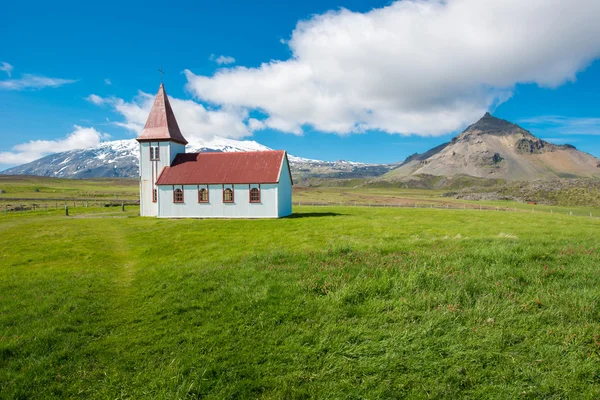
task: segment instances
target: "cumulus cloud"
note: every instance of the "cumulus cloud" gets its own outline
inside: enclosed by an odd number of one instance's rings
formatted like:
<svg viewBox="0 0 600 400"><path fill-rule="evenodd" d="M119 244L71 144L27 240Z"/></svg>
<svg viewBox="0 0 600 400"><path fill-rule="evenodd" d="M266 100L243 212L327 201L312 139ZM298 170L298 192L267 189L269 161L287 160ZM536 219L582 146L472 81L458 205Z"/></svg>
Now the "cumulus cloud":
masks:
<svg viewBox="0 0 600 400"><path fill-rule="evenodd" d="M209 58L210 61L213 61L220 65L226 65L235 63L236 59L230 56L226 56L222 55L217 57L215 54L211 54Z"/></svg>
<svg viewBox="0 0 600 400"><path fill-rule="evenodd" d="M55 78L51 78L38 75L27 74L23 74L20 79L9 79L0 81L0 89L11 90L41 89L48 87L53 87L53 88L76 82L76 80Z"/></svg>
<svg viewBox="0 0 600 400"><path fill-rule="evenodd" d="M75 125L74 130L64 138L56 140L39 140L31 141L14 146L11 152L0 152L0 164L15 165L27 163L35 160L47 155L54 153L78 149L83 149L96 146L103 140L108 139L109 135L100 132L93 128L83 127Z"/></svg>
<svg viewBox="0 0 600 400"><path fill-rule="evenodd" d="M240 138L252 135L252 131L259 129L263 126L256 120L249 117L249 112L243 108L232 106L226 106L216 109L210 109L192 100L186 100L169 97L170 103L173 108L179 126L186 139L191 142L200 142L211 140L215 136L231 138ZM151 109L155 96L140 91L137 96L130 101L114 97L103 98L94 94L88 95L87 100L97 105L108 105L123 117L123 121L116 121L115 124L129 130L137 135L142 131Z"/></svg>
<svg viewBox="0 0 600 400"><path fill-rule="evenodd" d="M11 74L14 67L10 64L6 62L1 62L0 65L0 71L6 72L9 77L11 77Z"/></svg>
<svg viewBox="0 0 600 400"><path fill-rule="evenodd" d="M600 3L596 0L501 0L403 0L366 13L353 12L343 9L326 13L298 23L289 40L282 42L290 48L292 55L289 60L265 62L257 68L237 67L218 70L213 76L197 75L188 70L184 71L188 81L186 88L197 98L217 105L257 110L266 115L260 122L266 127L299 134L308 126L323 132L345 134L376 130L400 134L438 135L457 130L475 121L487 111L510 98L517 83L530 83L552 88L576 79L576 75L600 55Z"/></svg>

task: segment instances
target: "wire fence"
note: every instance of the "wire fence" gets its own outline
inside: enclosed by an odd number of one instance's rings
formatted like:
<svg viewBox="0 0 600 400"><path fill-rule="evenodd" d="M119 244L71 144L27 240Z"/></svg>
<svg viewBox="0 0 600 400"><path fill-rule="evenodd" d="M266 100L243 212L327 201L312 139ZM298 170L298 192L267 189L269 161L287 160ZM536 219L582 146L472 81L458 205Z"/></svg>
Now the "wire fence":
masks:
<svg viewBox="0 0 600 400"><path fill-rule="evenodd" d="M494 211L531 213L539 213L576 216L595 218L600 218L600 210L592 211L582 210L577 208L559 207L553 208L549 206L536 207L532 206L531 208L488 205L484 204L458 203L454 204L448 203L417 202L389 203L336 202L300 201L293 201L293 206L333 207L331 206L345 207L399 208L465 210ZM72 208L102 208L119 207L123 209L127 206L139 206L139 200L111 199L78 199L17 198L13 199L1 199L0 211L5 213L61 210Z"/></svg>
<svg viewBox="0 0 600 400"><path fill-rule="evenodd" d="M11 212L42 211L49 211L70 208L94 208L123 207L127 205L139 205L139 200L113 199L63 199L41 198L5 198L1 199L0 210L7 214Z"/></svg>
<svg viewBox="0 0 600 400"><path fill-rule="evenodd" d="M530 213L539 213L563 215L578 216L594 218L600 218L600 210L590 212L575 208L561 207L552 208L549 206L525 208L521 207L497 206L480 204L460 203L455 204L447 203L440 204L430 203L409 202L399 203L372 203L350 202L292 202L296 206L306 206L325 207L338 206L361 207L388 208L406 208L462 210L496 211Z"/></svg>

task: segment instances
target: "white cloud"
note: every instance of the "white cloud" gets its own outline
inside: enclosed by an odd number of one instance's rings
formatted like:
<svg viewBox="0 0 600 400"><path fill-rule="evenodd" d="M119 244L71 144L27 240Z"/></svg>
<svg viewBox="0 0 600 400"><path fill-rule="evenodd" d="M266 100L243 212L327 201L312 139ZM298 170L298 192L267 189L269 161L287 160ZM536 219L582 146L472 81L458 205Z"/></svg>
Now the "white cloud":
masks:
<svg viewBox="0 0 600 400"><path fill-rule="evenodd" d="M100 132L93 128L82 127L75 125L74 131L62 139L54 140L41 140L31 141L17 145L12 148L13 152L0 152L0 164L15 165L27 163L35 160L47 155L54 153L78 149L83 149L96 146L103 140L109 138L109 135Z"/></svg>
<svg viewBox="0 0 600 400"><path fill-rule="evenodd" d="M536 117L521 119L519 123L528 125L537 130L542 130L547 134L572 135L600 135L600 118L573 117L557 116L538 116Z"/></svg>
<svg viewBox="0 0 600 400"><path fill-rule="evenodd" d="M57 87L76 82L76 80L55 78L50 78L38 75L24 74L20 79L9 79L0 81L0 89L11 90L41 89L48 87Z"/></svg>
<svg viewBox="0 0 600 400"><path fill-rule="evenodd" d="M101 97L94 94L90 94L86 99L96 105L102 105L105 103L105 99Z"/></svg>
<svg viewBox="0 0 600 400"><path fill-rule="evenodd" d="M213 61L220 65L226 65L235 63L236 59L230 56L226 56L222 55L217 57L215 54L211 54L209 58L210 61Z"/></svg>
<svg viewBox="0 0 600 400"><path fill-rule="evenodd" d="M240 107L227 106L216 109L208 109L203 105L191 100L185 100L169 97L170 103L173 108L179 126L185 138L191 142L200 142L210 140L215 136L231 138L240 138L252 135L252 131L260 129L262 125L256 122L260 122L250 117L248 111ZM142 131L151 109L155 96L140 91L136 97L129 102L119 98L113 97L103 98L94 94L87 97L88 100L97 105L110 105L115 111L123 116L124 120L114 123L129 130L137 135Z"/></svg>
<svg viewBox="0 0 600 400"><path fill-rule="evenodd" d="M218 70L213 76L197 75L186 69L187 89L199 99L218 105L258 110L267 115L262 121L265 127L300 134L306 125L325 132L345 134L375 130L402 134L437 135L460 129L481 117L484 113L510 97L517 83L530 83L552 88L576 79L576 75L600 55L600 2L596 0L495 0L405 0L365 13L352 12L344 9L329 12L298 23L289 40L285 41L292 53L290 60L266 62L256 68L238 67Z"/></svg>
<svg viewBox="0 0 600 400"><path fill-rule="evenodd" d="M10 64L6 62L1 62L0 65L0 71L6 72L9 77L11 77L11 73L14 67Z"/></svg>
<svg viewBox="0 0 600 400"><path fill-rule="evenodd" d="M106 78L105 77L104 82L105 84L110 86L111 84L112 86L112 83L110 79Z"/></svg>

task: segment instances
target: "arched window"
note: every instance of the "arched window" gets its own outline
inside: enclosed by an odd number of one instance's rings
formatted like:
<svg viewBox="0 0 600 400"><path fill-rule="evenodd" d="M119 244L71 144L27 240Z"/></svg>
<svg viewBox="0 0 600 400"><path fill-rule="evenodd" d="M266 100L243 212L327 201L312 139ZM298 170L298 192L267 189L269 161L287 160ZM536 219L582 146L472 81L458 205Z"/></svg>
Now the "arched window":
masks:
<svg viewBox="0 0 600 400"><path fill-rule="evenodd" d="M250 191L250 202L253 203L260 203L260 190L257 188L252 188Z"/></svg>
<svg viewBox="0 0 600 400"><path fill-rule="evenodd" d="M184 199L183 194L183 190L178 188L174 190L173 195L173 199L174 203L183 203Z"/></svg>
<svg viewBox="0 0 600 400"><path fill-rule="evenodd" d="M229 188L228 188L223 191L223 202L226 203L233 203L234 201L234 197L233 190Z"/></svg>
<svg viewBox="0 0 600 400"><path fill-rule="evenodd" d="M209 201L209 193L207 189L205 188L200 188L198 192L198 202L203 203L208 203Z"/></svg>

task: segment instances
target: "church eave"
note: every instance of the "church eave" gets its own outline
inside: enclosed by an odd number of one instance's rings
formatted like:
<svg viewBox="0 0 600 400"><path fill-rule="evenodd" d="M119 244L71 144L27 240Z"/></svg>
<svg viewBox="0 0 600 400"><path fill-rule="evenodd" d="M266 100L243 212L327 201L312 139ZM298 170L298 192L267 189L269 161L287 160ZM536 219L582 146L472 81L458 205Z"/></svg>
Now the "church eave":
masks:
<svg viewBox="0 0 600 400"><path fill-rule="evenodd" d="M135 139L140 143L145 142L173 142L178 143L183 145L187 145L189 143L185 140L181 140L174 138L151 138L139 137Z"/></svg>

